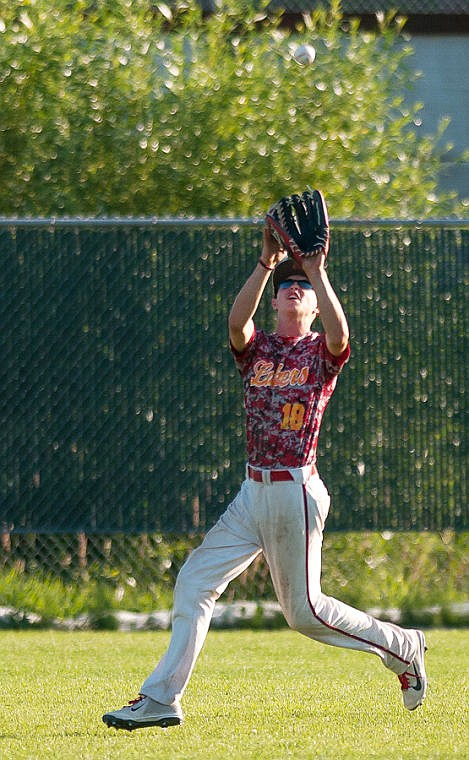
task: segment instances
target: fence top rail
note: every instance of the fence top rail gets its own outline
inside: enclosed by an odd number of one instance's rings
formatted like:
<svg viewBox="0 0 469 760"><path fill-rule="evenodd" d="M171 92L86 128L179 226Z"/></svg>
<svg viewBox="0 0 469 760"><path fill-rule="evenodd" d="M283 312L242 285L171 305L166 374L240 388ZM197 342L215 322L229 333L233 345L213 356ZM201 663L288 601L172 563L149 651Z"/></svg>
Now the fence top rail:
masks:
<svg viewBox="0 0 469 760"><path fill-rule="evenodd" d="M243 227L264 224L264 219L260 217L252 218L242 217L238 218L206 217L191 218L163 217L54 217L47 218L39 217L14 218L0 217L0 228L44 227L49 228L76 227L89 227L93 228L110 227L173 227L177 228L192 227L215 227L226 228ZM469 229L469 219L453 218L440 218L420 220L416 219L382 218L360 219L331 218L330 223L334 228L355 228L359 229L382 228L446 228Z"/></svg>

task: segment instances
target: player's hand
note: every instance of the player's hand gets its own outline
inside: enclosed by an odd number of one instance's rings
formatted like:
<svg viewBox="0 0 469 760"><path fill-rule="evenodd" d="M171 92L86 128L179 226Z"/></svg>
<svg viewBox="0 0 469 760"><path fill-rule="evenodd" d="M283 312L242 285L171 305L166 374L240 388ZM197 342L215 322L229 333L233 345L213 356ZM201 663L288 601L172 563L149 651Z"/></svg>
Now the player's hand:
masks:
<svg viewBox="0 0 469 760"><path fill-rule="evenodd" d="M306 257L302 259L302 267L309 279L313 279L318 276L320 276L326 271L327 263L327 254L323 252L310 257Z"/></svg>
<svg viewBox="0 0 469 760"><path fill-rule="evenodd" d="M266 225L263 230L263 246L261 256L263 262L270 267L275 267L279 262L285 258L286 252L272 234L269 227Z"/></svg>

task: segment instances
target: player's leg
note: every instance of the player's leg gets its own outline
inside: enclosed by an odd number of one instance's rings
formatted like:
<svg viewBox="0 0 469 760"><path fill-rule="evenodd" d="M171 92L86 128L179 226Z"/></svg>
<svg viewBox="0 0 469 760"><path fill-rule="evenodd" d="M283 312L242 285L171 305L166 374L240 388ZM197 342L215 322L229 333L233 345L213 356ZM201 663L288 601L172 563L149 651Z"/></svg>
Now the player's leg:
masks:
<svg viewBox="0 0 469 760"><path fill-rule="evenodd" d="M207 534L201 545L192 552L180 571L175 586L171 637L168 649L140 689L143 699L136 700L120 710L105 715L103 719L108 725L129 730L152 725L171 725L182 721L180 701L209 629L215 603L230 581L243 572L261 551L258 539L250 517L250 505L242 490L216 524Z"/></svg>
<svg viewBox="0 0 469 760"><path fill-rule="evenodd" d="M424 681L423 654L425 644L423 634L381 621L321 592L321 558L324 523L329 509L329 496L320 478L316 476L303 485L286 485L286 491L291 490L289 506L282 505L281 489L272 489L271 494L274 502L270 510L270 521L266 518L262 533L263 546L275 589L289 626L310 637L327 644L373 653L379 656L385 666L400 676L405 672L413 674L412 663L419 659L418 666ZM270 526L278 509L278 520L283 519L284 534L279 542L279 529L271 531ZM415 699L423 700L424 689L422 694L404 694L404 701L412 705Z"/></svg>
<svg viewBox="0 0 469 760"><path fill-rule="evenodd" d="M170 702L181 698L207 634L216 601L230 582L248 567L261 550L254 533L245 530L247 526L232 518L237 509L235 503L207 534L201 546L193 551L179 573L175 587L171 639L168 650L142 686L141 693L162 702Z"/></svg>

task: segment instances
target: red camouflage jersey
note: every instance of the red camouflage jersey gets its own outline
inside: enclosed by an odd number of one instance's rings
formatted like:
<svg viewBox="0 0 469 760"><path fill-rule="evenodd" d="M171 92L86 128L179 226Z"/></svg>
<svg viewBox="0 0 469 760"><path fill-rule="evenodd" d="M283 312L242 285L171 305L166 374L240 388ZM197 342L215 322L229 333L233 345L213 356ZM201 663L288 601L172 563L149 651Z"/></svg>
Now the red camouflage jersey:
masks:
<svg viewBox="0 0 469 760"><path fill-rule="evenodd" d="M346 348L340 357L335 357L327 349L324 333L311 332L300 338L283 337L276 334L268 334L261 330L255 330L250 342L241 354L232 349L237 367L243 379L248 461L254 466L262 468L296 468L314 463L322 417L335 387L338 375L350 354L350 346Z"/></svg>

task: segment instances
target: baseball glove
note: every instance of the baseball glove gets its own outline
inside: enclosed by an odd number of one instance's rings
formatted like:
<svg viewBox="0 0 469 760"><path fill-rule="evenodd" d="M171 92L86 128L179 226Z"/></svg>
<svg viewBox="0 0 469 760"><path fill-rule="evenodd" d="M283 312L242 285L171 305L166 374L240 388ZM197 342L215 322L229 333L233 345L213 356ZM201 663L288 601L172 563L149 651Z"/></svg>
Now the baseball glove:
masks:
<svg viewBox="0 0 469 760"><path fill-rule="evenodd" d="M300 195L296 194L282 198L269 209L266 215L266 223L281 247L286 249L287 253L301 264L302 259L323 253L327 255L329 247L329 226L327 208L321 191L308 189Z"/></svg>

